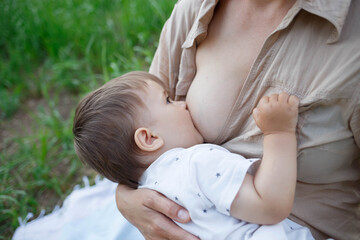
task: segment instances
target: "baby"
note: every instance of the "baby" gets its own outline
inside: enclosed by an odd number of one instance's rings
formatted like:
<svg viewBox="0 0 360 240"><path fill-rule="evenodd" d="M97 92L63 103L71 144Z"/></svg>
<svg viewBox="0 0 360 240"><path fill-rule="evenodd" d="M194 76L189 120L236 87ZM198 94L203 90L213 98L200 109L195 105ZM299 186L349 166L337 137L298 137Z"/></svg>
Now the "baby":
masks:
<svg viewBox="0 0 360 240"><path fill-rule="evenodd" d="M158 191L187 209L191 217L191 222L186 224L176 223L181 227L202 239L313 239L309 230L285 218L290 214L293 203L296 181L296 168L297 146L295 133L298 113L298 101L297 97L282 93L263 97L253 111L253 118L264 135L262 160L254 159L246 159L238 154L234 154L219 146L211 144L203 144L203 138L194 125L185 102L170 100L161 81L155 76L145 72L131 72L110 81L84 98L77 107L74 121L73 132L75 136L75 149L80 159L110 180L135 188L149 188ZM255 167L255 162L258 166L255 174L251 174Z"/></svg>

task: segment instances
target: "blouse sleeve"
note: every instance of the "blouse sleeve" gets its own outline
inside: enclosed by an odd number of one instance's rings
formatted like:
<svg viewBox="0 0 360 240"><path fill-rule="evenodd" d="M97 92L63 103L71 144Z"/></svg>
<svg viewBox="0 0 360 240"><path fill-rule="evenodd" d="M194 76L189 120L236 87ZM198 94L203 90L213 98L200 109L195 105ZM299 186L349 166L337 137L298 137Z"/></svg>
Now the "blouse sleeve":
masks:
<svg viewBox="0 0 360 240"><path fill-rule="evenodd" d="M164 25L161 33L158 47L156 51L150 67L149 72L159 77L164 83L167 91L172 99L175 99L175 90L178 80L180 64L182 52L182 46L186 39L189 33L200 8L202 0L179 0L175 5L171 15Z"/></svg>

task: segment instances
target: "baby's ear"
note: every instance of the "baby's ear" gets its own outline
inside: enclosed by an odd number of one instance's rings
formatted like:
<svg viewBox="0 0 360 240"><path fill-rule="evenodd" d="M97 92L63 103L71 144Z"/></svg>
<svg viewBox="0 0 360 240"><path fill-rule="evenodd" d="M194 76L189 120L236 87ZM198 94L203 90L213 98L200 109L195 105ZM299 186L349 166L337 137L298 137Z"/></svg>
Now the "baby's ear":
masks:
<svg viewBox="0 0 360 240"><path fill-rule="evenodd" d="M150 152L155 151L161 148L164 144L164 143L163 139L155 134L149 129L142 127L136 130L134 135L134 139L136 144L141 150Z"/></svg>

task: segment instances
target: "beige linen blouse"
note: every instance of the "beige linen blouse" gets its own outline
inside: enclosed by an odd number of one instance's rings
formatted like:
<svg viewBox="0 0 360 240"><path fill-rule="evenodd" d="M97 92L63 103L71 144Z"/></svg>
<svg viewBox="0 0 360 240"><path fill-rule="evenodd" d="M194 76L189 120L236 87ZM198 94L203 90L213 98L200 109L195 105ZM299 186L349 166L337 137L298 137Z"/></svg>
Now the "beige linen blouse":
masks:
<svg viewBox="0 0 360 240"><path fill-rule="evenodd" d="M301 99L297 131L298 147L298 181L294 207L290 218L299 223L310 227L316 239L322 239L329 236L336 239L356 240L360 239L360 169L359 165L360 151L360 0L298 0L289 11L275 31L266 40L223 127L222 131L214 142L232 151L248 157L259 157L262 153L262 135L251 117L252 110L262 96L285 91L297 96ZM160 77L165 83L171 97L177 99L184 99L196 73L195 59L197 46L206 38L208 27L218 0L180 0L176 5L162 32L159 45L149 71Z"/></svg>

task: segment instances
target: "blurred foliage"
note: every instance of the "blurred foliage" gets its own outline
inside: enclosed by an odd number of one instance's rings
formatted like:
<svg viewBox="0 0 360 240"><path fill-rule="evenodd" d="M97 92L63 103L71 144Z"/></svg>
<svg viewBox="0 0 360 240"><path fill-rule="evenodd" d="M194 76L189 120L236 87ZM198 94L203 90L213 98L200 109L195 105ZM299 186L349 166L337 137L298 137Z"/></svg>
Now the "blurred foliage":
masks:
<svg viewBox="0 0 360 240"><path fill-rule="evenodd" d="M60 1L51 0L1 0L0 5L0 94L0 98L5 97L9 100L0 103L1 117L10 117L20 105L21 101L29 97L41 97L41 85L46 84L49 89L65 89L72 92L77 93L91 89L100 82L134 69L147 69L152 58L162 25L169 15L175 1L159 0L67 0Z"/></svg>

